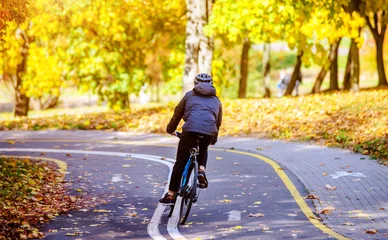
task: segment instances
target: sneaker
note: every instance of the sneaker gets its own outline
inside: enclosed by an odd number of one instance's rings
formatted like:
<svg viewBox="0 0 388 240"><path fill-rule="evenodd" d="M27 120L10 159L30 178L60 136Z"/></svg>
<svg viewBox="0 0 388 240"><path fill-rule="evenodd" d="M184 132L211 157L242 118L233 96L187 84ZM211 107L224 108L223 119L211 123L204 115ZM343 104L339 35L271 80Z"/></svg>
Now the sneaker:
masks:
<svg viewBox="0 0 388 240"><path fill-rule="evenodd" d="M201 188L206 188L208 187L208 183L205 172L203 171L199 171L198 174L198 180L199 182L198 187Z"/></svg>
<svg viewBox="0 0 388 240"><path fill-rule="evenodd" d="M167 193L166 193L163 198L159 199L159 202L165 205L174 205L176 200L176 196L174 195L170 195Z"/></svg>

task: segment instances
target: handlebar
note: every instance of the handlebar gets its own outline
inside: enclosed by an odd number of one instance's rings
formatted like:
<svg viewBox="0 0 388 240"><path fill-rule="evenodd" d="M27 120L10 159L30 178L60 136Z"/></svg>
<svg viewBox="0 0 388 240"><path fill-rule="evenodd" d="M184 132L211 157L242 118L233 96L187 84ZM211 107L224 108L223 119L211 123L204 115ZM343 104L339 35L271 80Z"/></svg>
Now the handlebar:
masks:
<svg viewBox="0 0 388 240"><path fill-rule="evenodd" d="M179 138L180 138L182 133L177 131L171 134L171 135L175 136Z"/></svg>

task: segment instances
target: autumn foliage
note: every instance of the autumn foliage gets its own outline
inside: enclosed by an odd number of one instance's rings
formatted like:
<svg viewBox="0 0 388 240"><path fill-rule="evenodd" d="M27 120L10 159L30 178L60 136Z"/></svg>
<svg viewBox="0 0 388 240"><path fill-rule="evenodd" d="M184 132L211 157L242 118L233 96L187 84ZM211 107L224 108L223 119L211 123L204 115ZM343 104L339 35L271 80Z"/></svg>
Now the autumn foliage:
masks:
<svg viewBox="0 0 388 240"><path fill-rule="evenodd" d="M319 94L315 95L303 96L296 98L222 100L224 115L222 127L220 135L239 136L256 136L268 138L287 140L312 141L321 144L345 148L380 159L387 164L388 160L388 90L374 90L354 93ZM25 118L15 121L5 121L0 123L0 130L29 130L52 129L72 129L93 130L126 131L150 133L165 133L165 128L173 113L175 103L163 107L147 108L136 111L107 112L81 115L63 115L52 117L31 119Z"/></svg>
<svg viewBox="0 0 388 240"><path fill-rule="evenodd" d="M0 239L16 239L43 238L43 234L38 229L41 224L50 220L61 213L66 213L73 209L77 209L80 205L80 197L65 195L65 188L62 182L62 176L57 170L56 164L51 164L46 162L34 161L27 159L17 159L0 157Z"/></svg>

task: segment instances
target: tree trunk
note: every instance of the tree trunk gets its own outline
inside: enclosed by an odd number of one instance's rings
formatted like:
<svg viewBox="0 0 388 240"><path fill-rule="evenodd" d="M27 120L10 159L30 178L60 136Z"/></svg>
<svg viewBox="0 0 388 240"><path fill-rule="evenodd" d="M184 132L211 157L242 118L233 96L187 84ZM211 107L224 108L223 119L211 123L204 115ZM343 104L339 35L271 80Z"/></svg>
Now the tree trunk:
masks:
<svg viewBox="0 0 388 240"><path fill-rule="evenodd" d="M198 66L198 55L199 47L198 26L200 20L198 12L199 10L198 0L186 0L186 4L187 14L186 12L187 20L186 28L185 53L185 63L183 81L183 89L182 87L183 94L192 89L193 83L195 77L199 71Z"/></svg>
<svg viewBox="0 0 388 240"><path fill-rule="evenodd" d="M355 39L352 39L352 41L349 52L347 63L345 70L344 79L344 90L348 90L350 89L353 91L357 91L359 88L360 69L359 52ZM348 5L343 7L345 11L352 15L352 14L357 13L362 15L364 14L361 10L362 6L364 3L360 0L351 0ZM361 30L362 29L359 29L359 34Z"/></svg>
<svg viewBox="0 0 388 240"><path fill-rule="evenodd" d="M388 86L388 84L384 67L383 53L383 49L385 34L387 26L387 21L381 19L384 19L385 15L385 11L382 11L381 15L379 17L377 13L374 13L373 24L371 22L369 17L366 17L367 24L371 31L373 35L376 45L376 59L378 74L379 79L378 86Z"/></svg>
<svg viewBox="0 0 388 240"><path fill-rule="evenodd" d="M192 89L195 76L199 73L203 72L211 74L213 51L214 46L213 39L205 36L202 28L208 23L212 5L212 0L186 0L187 16L186 34L185 49L186 47L185 64L183 82L183 94Z"/></svg>
<svg viewBox="0 0 388 240"><path fill-rule="evenodd" d="M376 54L377 68L378 72L379 80L378 86L387 86L388 84L386 77L384 65L384 61L383 56L384 56L383 52L384 36L385 35L383 35L376 39Z"/></svg>
<svg viewBox="0 0 388 240"><path fill-rule="evenodd" d="M47 99L43 100L42 98L37 99L39 100L39 106L40 110L44 110L51 109L57 106L58 102L59 96L50 95Z"/></svg>
<svg viewBox="0 0 388 240"><path fill-rule="evenodd" d="M330 46L330 51L329 55L316 79L311 93L320 93L321 91L320 89L323 81L329 69L332 71L336 71L337 73L333 75L336 76L338 75L338 66L337 62L338 56L338 49L341 39L340 37L335 43ZM337 66L333 67L333 62ZM338 76L337 78L337 86L338 84Z"/></svg>
<svg viewBox="0 0 388 240"><path fill-rule="evenodd" d="M297 80L300 76L300 70L302 63L301 59L303 55L303 52L302 52L298 54L297 59L292 76L291 77L290 82L288 85L285 93L284 96L291 96Z"/></svg>
<svg viewBox="0 0 388 240"><path fill-rule="evenodd" d="M22 60L18 65L17 63L16 75L15 98L14 116L26 116L28 115L29 105L30 98L25 94L25 91L22 86L22 80L23 76L26 71L27 63L29 52L29 42L28 37L25 31L21 29L17 29L20 36L23 40L23 44L21 48L20 54L22 58Z"/></svg>
<svg viewBox="0 0 388 240"><path fill-rule="evenodd" d="M350 75L351 91L357 91L359 90L360 70L359 50L356 43L354 41L354 44L352 44L350 50L351 52L350 57L351 55L350 71Z"/></svg>
<svg viewBox="0 0 388 240"><path fill-rule="evenodd" d="M330 62L330 83L329 90L339 90L338 79L338 50L341 39L340 37L340 39L331 45L331 52L330 57L331 55Z"/></svg>
<svg viewBox="0 0 388 240"><path fill-rule="evenodd" d="M330 54L324 64L320 72L317 77L312 90L311 92L312 94L316 93L320 93L320 89L323 81L330 67L330 63L331 51Z"/></svg>
<svg viewBox="0 0 388 240"><path fill-rule="evenodd" d="M208 23L209 21L209 16L211 15L212 1L213 0L201 0L200 3L200 9L199 7L200 12L199 33L199 45L198 60L198 64L199 72L204 73L212 74L212 62L214 46L214 38L205 36L203 29Z"/></svg>
<svg viewBox="0 0 388 240"><path fill-rule="evenodd" d="M265 98L269 98L271 97L271 93L269 85L270 85L270 66L271 48L270 43L266 43L264 44L263 55L263 68L264 86L264 96Z"/></svg>
<svg viewBox="0 0 388 240"><path fill-rule="evenodd" d="M238 98L245 98L246 96L247 81L248 73L248 69L249 51L251 43L247 37L244 41L243 46L241 59L240 78L238 96Z"/></svg>
<svg viewBox="0 0 388 240"><path fill-rule="evenodd" d="M351 53L352 45L355 44L355 40L353 39L352 38L350 49L349 47L349 51L346 65L345 70L343 84L343 89L347 91L349 91L351 88L350 75L351 77L351 59L352 61Z"/></svg>
<svg viewBox="0 0 388 240"><path fill-rule="evenodd" d="M160 77L157 77L156 80L156 102L159 102L157 103L161 102L160 93L160 84L161 80Z"/></svg>

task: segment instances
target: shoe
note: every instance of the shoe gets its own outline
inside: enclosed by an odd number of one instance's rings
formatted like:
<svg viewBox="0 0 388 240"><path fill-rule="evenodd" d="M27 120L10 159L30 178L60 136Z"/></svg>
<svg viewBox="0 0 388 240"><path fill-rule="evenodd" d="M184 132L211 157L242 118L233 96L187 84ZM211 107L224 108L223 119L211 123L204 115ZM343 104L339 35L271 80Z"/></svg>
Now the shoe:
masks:
<svg viewBox="0 0 388 240"><path fill-rule="evenodd" d="M208 187L208 183L205 172L203 171L199 171L198 174L198 180L199 182L198 187L201 188L206 188Z"/></svg>
<svg viewBox="0 0 388 240"><path fill-rule="evenodd" d="M176 200L176 194L172 195L170 195L167 193L166 193L163 198L159 199L159 202L165 205L174 205Z"/></svg>

